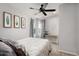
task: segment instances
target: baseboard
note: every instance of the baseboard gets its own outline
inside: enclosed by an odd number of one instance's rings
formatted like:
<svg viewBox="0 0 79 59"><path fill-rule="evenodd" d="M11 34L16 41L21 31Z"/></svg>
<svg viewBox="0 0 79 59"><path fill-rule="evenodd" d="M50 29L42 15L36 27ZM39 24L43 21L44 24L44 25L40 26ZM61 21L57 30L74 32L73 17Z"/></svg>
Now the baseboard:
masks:
<svg viewBox="0 0 79 59"><path fill-rule="evenodd" d="M73 56L78 56L78 54L76 53L71 52L62 50L60 50L58 51L62 54L65 54Z"/></svg>

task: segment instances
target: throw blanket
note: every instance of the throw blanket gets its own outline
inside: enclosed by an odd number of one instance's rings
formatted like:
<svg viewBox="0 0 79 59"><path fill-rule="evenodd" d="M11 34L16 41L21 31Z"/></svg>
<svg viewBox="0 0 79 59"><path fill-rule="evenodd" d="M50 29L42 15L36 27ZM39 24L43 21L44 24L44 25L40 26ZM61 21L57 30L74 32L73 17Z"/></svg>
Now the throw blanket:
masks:
<svg viewBox="0 0 79 59"><path fill-rule="evenodd" d="M13 50L16 54L18 56L26 56L24 52L21 48L16 48L15 46L8 42L0 40L0 42L3 42L4 43L13 49Z"/></svg>

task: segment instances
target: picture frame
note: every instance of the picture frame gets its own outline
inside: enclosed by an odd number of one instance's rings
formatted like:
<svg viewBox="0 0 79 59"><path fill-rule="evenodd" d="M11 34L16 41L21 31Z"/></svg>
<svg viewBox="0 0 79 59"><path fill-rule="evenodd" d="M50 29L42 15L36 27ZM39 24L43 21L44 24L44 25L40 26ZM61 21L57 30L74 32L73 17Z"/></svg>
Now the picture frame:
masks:
<svg viewBox="0 0 79 59"><path fill-rule="evenodd" d="M7 12L3 12L3 27L6 28L11 28L12 26L12 14Z"/></svg>
<svg viewBox="0 0 79 59"><path fill-rule="evenodd" d="M14 28L20 28L20 17L16 15L14 15Z"/></svg>
<svg viewBox="0 0 79 59"><path fill-rule="evenodd" d="M23 17L21 17L21 28L26 28L26 19Z"/></svg>

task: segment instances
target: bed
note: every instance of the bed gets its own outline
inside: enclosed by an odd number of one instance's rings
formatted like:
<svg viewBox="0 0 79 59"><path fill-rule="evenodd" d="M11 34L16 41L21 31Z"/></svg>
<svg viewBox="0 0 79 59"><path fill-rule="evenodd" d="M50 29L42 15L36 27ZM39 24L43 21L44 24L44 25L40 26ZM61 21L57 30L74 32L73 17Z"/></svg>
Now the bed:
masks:
<svg viewBox="0 0 79 59"><path fill-rule="evenodd" d="M48 39L35 38L27 38L23 39L17 40L17 43L20 45L24 46L26 53L27 55L27 53L31 56L48 56L50 49L51 51L51 46L48 40Z"/></svg>

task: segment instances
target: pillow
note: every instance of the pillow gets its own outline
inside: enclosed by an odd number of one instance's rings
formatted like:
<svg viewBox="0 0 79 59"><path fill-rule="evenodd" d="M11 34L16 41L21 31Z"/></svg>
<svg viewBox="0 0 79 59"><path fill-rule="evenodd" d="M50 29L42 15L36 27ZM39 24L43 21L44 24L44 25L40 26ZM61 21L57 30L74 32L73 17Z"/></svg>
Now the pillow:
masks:
<svg viewBox="0 0 79 59"><path fill-rule="evenodd" d="M9 43L7 44L13 49L17 56L26 56L26 55L22 49L23 48L17 48Z"/></svg>
<svg viewBox="0 0 79 59"><path fill-rule="evenodd" d="M3 42L6 42L8 45L10 45L10 47L13 49L13 48L15 48L15 51L14 52L17 52L15 54L20 52L21 53L25 54L25 55L29 55L26 51L25 47L23 45L19 45L16 41L13 40L10 40L10 39L3 39L3 38L0 38L0 40L2 40ZM18 52L19 49L19 52ZM17 51L16 50L17 50Z"/></svg>
<svg viewBox="0 0 79 59"><path fill-rule="evenodd" d="M21 48L24 52L26 55L27 56L29 56L29 54L27 50L25 45L24 44L20 44L17 40L17 48Z"/></svg>
<svg viewBox="0 0 79 59"><path fill-rule="evenodd" d="M0 39L1 40L5 42L8 42L13 45L16 46L17 46L17 42L13 40L1 38Z"/></svg>
<svg viewBox="0 0 79 59"><path fill-rule="evenodd" d="M22 49L27 57L28 55L29 57L29 54L26 50L26 48L23 44L19 44L17 41L17 49Z"/></svg>
<svg viewBox="0 0 79 59"><path fill-rule="evenodd" d="M0 56L16 56L15 52L12 50L12 48L5 44L6 43L0 42Z"/></svg>

